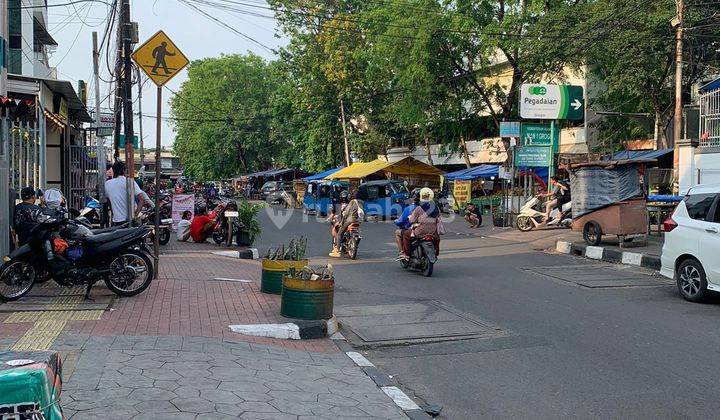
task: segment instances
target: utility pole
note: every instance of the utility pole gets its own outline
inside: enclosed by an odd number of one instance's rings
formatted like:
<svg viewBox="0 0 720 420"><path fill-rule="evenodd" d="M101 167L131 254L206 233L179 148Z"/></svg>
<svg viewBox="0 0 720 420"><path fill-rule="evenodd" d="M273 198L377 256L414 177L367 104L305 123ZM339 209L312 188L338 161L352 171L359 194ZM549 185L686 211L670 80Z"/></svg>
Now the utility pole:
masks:
<svg viewBox="0 0 720 420"><path fill-rule="evenodd" d="M142 89L143 87L141 71L139 65L136 68L137 73L138 93L138 102L139 124L139 142L140 152L141 166L141 170L144 170L145 158L145 154L143 132L143 124L142 101Z"/></svg>
<svg viewBox="0 0 720 420"><path fill-rule="evenodd" d="M99 63L100 59L99 57L98 36L97 32L92 32L93 52L93 64L95 91L95 129L96 151L98 170L98 199L100 203L104 203L104 197L105 193L104 189L105 173L105 154L103 142L99 134L99 127L101 119L100 108L101 99L100 94Z"/></svg>
<svg viewBox="0 0 720 420"><path fill-rule="evenodd" d="M342 124L344 140L344 146L346 166L350 167L351 163L349 148L347 131L345 115L344 104L342 98L340 101L340 105Z"/></svg>
<svg viewBox="0 0 720 420"><path fill-rule="evenodd" d="M132 51L130 13L130 0L122 0L121 6L120 21L119 29L121 34L120 38L122 46L122 88L125 146L127 204L127 220L130 221L134 218L134 182L135 173L134 162L134 149L133 145L134 139L132 101L132 64L131 57Z"/></svg>
<svg viewBox="0 0 720 420"><path fill-rule="evenodd" d="M681 140L683 117L682 113L683 69L683 42L684 0L676 0L677 16L674 22L676 31L675 78L675 102L673 134L674 139L673 164L673 190L676 194L679 189L679 144Z"/></svg>

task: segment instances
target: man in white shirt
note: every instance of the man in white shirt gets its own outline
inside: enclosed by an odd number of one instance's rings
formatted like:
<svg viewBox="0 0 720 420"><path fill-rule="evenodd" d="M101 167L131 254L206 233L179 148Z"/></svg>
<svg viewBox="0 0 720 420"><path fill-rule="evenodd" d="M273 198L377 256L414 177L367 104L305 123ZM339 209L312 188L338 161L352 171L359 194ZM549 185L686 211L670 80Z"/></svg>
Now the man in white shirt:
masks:
<svg viewBox="0 0 720 420"><path fill-rule="evenodd" d="M112 214L112 221L113 225L118 225L128 221L127 196L127 180L125 176L125 164L121 162L116 162L113 166L113 179L107 181L105 185L105 191L110 203ZM137 216L139 210L143 208L144 198L141 190L137 183L133 181L133 194L137 199L137 205L135 213L133 217Z"/></svg>

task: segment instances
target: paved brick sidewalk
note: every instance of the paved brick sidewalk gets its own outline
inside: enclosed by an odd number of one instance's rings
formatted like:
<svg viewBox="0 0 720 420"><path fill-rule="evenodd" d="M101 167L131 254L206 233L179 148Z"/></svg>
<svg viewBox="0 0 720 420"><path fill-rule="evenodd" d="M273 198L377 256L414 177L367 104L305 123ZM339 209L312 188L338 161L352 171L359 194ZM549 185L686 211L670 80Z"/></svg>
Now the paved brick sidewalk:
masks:
<svg viewBox="0 0 720 420"><path fill-rule="evenodd" d="M254 419L345 418L406 418L402 411L329 339L294 341L245 336L229 331L230 324L288 322L279 315L280 296L262 294L259 289L260 266L258 262L213 255L214 245L174 243L161 257L160 274L147 291L135 297L114 299L108 311L78 310L77 290L39 288L19 302L29 305L37 304L47 293L64 293L42 310L11 312L0 303L0 349L55 349L63 354L65 383L62 404L72 420L97 418L180 419L190 418L205 419L240 418ZM104 286L92 291L98 302L109 297Z"/></svg>
<svg viewBox="0 0 720 420"><path fill-rule="evenodd" d="M167 336L159 337L140 336L94 337L80 334L63 334L56 342L54 349L80 352L71 377L64 387L63 406L71 419L107 419L111 412L113 418L166 419L323 419L366 418L398 419L406 418L400 409L378 389L374 382L342 352L317 353L244 342L233 343L212 338Z"/></svg>

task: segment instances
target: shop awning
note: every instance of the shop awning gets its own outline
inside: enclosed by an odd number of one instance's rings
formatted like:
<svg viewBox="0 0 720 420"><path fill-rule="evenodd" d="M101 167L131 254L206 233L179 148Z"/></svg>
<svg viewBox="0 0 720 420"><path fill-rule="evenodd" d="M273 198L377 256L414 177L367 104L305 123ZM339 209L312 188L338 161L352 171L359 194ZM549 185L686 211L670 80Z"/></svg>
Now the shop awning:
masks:
<svg viewBox="0 0 720 420"><path fill-rule="evenodd" d="M720 78L719 78L699 88L700 93L702 94L718 89L720 89Z"/></svg>
<svg viewBox="0 0 720 420"><path fill-rule="evenodd" d="M673 153L674 149L669 147L668 149L655 150L643 151L631 151L627 150L616 153L611 160L641 159L657 159L666 155Z"/></svg>
<svg viewBox="0 0 720 420"><path fill-rule="evenodd" d="M307 182L308 181L320 180L324 179L340 170L346 168L343 166L335 168L323 172L317 173L313 175L303 178L303 180Z"/></svg>
<svg viewBox="0 0 720 420"><path fill-rule="evenodd" d="M395 162L390 162L380 159L370 162L358 162L353 164L330 175L325 179L361 179L378 172L382 171L391 173L401 177L416 176L438 176L443 174L444 172L433 166L410 157L408 157Z"/></svg>
<svg viewBox="0 0 720 420"><path fill-rule="evenodd" d="M449 181L456 180L469 180L482 178L486 178L497 177L499 173L499 165L482 165L475 167L461 170L445 175L445 179Z"/></svg>

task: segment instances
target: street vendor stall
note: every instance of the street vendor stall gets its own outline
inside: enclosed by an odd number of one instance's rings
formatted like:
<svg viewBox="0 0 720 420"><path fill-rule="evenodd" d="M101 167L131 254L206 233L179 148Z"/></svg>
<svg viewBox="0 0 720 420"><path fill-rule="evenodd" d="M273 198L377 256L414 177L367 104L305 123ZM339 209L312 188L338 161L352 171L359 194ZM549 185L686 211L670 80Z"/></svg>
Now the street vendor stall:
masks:
<svg viewBox="0 0 720 420"><path fill-rule="evenodd" d="M572 194L573 221L572 229L583 233L584 240L590 245L599 245L604 235L617 235L622 246L633 239L633 235L646 235L648 216L645 197L641 181L646 165L656 161L649 159L602 161L576 164L570 166L570 187Z"/></svg>
<svg viewBox="0 0 720 420"><path fill-rule="evenodd" d="M433 166L410 157L398 161L390 162L380 159L370 162L357 162L328 176L327 180L341 180L348 181L353 187L357 187L363 201L366 215L384 218L397 216L401 213L404 205L409 196L408 187L439 187L443 171Z"/></svg>

